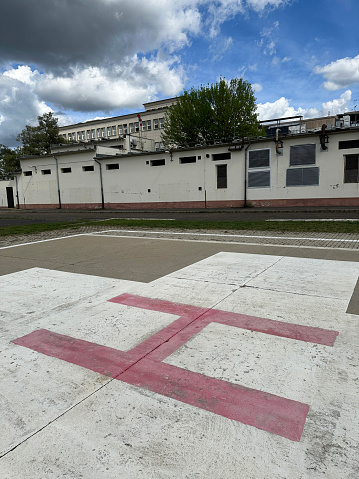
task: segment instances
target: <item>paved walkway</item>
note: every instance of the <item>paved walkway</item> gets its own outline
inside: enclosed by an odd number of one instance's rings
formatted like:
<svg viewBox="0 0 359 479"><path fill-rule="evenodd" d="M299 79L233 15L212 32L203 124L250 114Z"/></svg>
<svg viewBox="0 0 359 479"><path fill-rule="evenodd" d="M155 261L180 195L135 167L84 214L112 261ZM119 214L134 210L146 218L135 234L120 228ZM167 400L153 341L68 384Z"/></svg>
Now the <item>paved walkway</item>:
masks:
<svg viewBox="0 0 359 479"><path fill-rule="evenodd" d="M358 467L358 328L359 308L356 295L359 270L358 251L347 248L324 249L226 243L210 236L209 241L174 239L133 238L135 233L87 231L89 234L25 245L1 249L0 386L0 470L4 479L24 477L37 479L66 477L146 479L152 478L275 479L356 478Z"/></svg>

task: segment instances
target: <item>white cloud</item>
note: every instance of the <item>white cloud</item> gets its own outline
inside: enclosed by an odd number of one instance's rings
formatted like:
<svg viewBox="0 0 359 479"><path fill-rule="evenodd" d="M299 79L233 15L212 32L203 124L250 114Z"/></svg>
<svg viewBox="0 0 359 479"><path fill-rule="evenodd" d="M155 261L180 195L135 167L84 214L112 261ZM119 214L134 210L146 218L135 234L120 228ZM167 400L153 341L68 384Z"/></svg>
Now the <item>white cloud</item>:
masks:
<svg viewBox="0 0 359 479"><path fill-rule="evenodd" d="M276 46L277 42L276 31L278 30L279 26L279 22L277 21L272 25L274 26L263 29L260 35L261 39L257 42L258 47L263 47L263 54L268 55L273 56L276 52Z"/></svg>
<svg viewBox="0 0 359 479"><path fill-rule="evenodd" d="M34 85L39 76L39 72L37 70L33 71L32 71L30 67L26 65L21 65L16 68L17 69L11 68L11 69L4 72L3 75L7 77L15 79L21 82L22 83L29 85Z"/></svg>
<svg viewBox="0 0 359 479"><path fill-rule="evenodd" d="M37 84L36 91L40 98L60 108L70 109L76 111L101 111L108 112L125 108L141 108L142 103L154 99L159 92L164 96L175 96L183 89L184 72L178 64L177 57L169 58L166 62L155 57L151 59L144 58L139 59L136 55L125 60L122 65L109 69L98 67L89 67L82 69L76 68L72 70L71 75L59 77L52 74L43 75Z"/></svg>
<svg viewBox="0 0 359 479"><path fill-rule="evenodd" d="M263 90L263 88L261 84L258 83L254 83L251 85L253 89L255 92L259 92Z"/></svg>
<svg viewBox="0 0 359 479"><path fill-rule="evenodd" d="M314 71L317 74L322 74L327 81L322 84L326 90L336 90L347 87L354 84L359 83L359 54L353 58L348 57L340 59L322 67L317 66Z"/></svg>
<svg viewBox="0 0 359 479"><path fill-rule="evenodd" d="M11 147L20 145L16 141L16 137L27 124L33 125L37 123L37 116L41 115L51 110L51 108L41 101L35 93L33 84L18 79L12 77L14 72L10 69L11 75L0 74L0 111L1 135L0 142ZM14 76L18 75L15 72Z"/></svg>
<svg viewBox="0 0 359 479"><path fill-rule="evenodd" d="M274 102L268 102L257 105L257 112L260 120L266 120L276 118L280 118L292 116L301 115L305 118L311 118L323 116L327 116L329 111L331 116L348 110L350 100L352 94L350 90L348 90L341 95L340 98L323 103L322 103L320 111L316 108L307 108L298 107L297 109L290 105L290 100L284 97L282 97Z"/></svg>

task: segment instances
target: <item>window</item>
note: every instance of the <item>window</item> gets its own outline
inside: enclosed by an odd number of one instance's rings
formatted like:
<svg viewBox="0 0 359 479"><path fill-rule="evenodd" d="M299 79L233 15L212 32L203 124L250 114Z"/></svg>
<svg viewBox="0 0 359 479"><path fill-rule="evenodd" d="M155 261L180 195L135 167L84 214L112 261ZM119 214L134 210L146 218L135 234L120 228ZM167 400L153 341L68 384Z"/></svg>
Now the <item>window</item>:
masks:
<svg viewBox="0 0 359 479"><path fill-rule="evenodd" d="M163 129L164 127L164 118L160 118L159 121L159 125L160 129Z"/></svg>
<svg viewBox="0 0 359 479"><path fill-rule="evenodd" d="M129 124L130 133L133 133L134 131L134 124L132 123Z"/></svg>
<svg viewBox="0 0 359 479"><path fill-rule="evenodd" d="M310 167L308 168L297 168L287 169L286 176L286 187L295 186L306 186L319 185L319 167Z"/></svg>
<svg viewBox="0 0 359 479"><path fill-rule="evenodd" d="M118 125L118 129L119 135L122 135L123 133L123 126L122 125Z"/></svg>
<svg viewBox="0 0 359 479"><path fill-rule="evenodd" d="M262 170L258 171L252 171L248 172L248 188L270 187L270 170Z"/></svg>
<svg viewBox="0 0 359 479"><path fill-rule="evenodd" d="M159 125L158 119L154 119L153 121L153 125L155 130L158 129Z"/></svg>
<svg viewBox="0 0 359 479"><path fill-rule="evenodd" d="M187 157L180 157L179 160L180 164L195 163L196 163L196 156L189 156Z"/></svg>
<svg viewBox="0 0 359 479"><path fill-rule="evenodd" d="M104 127L101 129L102 137L105 137L105 133L106 133L105 127Z"/></svg>
<svg viewBox="0 0 359 479"><path fill-rule="evenodd" d="M81 139L81 132L77 132L77 140L80 141Z"/></svg>
<svg viewBox="0 0 359 479"><path fill-rule="evenodd" d="M42 175L50 175L51 173L51 169L43 169L45 170L41 170Z"/></svg>
<svg viewBox="0 0 359 479"><path fill-rule="evenodd" d="M249 151L249 156L248 167L249 169L268 168L270 165L270 149L263 149L261 150L257 150Z"/></svg>
<svg viewBox="0 0 359 479"><path fill-rule="evenodd" d="M107 127L107 136L111 136L111 127Z"/></svg>
<svg viewBox="0 0 359 479"><path fill-rule="evenodd" d="M101 136L101 129L99 128L97 128L97 138L100 138Z"/></svg>
<svg viewBox="0 0 359 479"><path fill-rule="evenodd" d="M353 139L355 140L339 141L339 149L344 149L359 148L359 139Z"/></svg>
<svg viewBox="0 0 359 479"><path fill-rule="evenodd" d="M160 146L160 143L159 142L155 142L155 149L156 151L159 150Z"/></svg>
<svg viewBox="0 0 359 479"><path fill-rule="evenodd" d="M217 187L218 189L227 188L227 165L218 165L216 166L217 178Z"/></svg>
<svg viewBox="0 0 359 479"><path fill-rule="evenodd" d="M72 135L70 132L68 135L68 140L71 141L72 141Z"/></svg>
<svg viewBox="0 0 359 479"><path fill-rule="evenodd" d="M315 153L316 145L314 144L302 144L304 145L290 146L290 166L310 165L316 163Z"/></svg>
<svg viewBox="0 0 359 479"><path fill-rule="evenodd" d="M87 130L86 134L87 132L87 139L91 139L91 131L89 130Z"/></svg>
<svg viewBox="0 0 359 479"><path fill-rule="evenodd" d="M71 173L71 167L63 167L65 168L61 168L61 173Z"/></svg>
<svg viewBox="0 0 359 479"><path fill-rule="evenodd" d="M91 132L92 139L96 138L95 137L95 129L92 129Z"/></svg>
<svg viewBox="0 0 359 479"><path fill-rule="evenodd" d="M146 121L144 120L142 124L142 130L145 131L146 131Z"/></svg>
<svg viewBox="0 0 359 479"><path fill-rule="evenodd" d="M85 131L81 131L81 139L84 140L85 140Z"/></svg>
<svg viewBox="0 0 359 479"><path fill-rule="evenodd" d="M116 126L112 126L112 136L116 136Z"/></svg>
<svg viewBox="0 0 359 479"><path fill-rule="evenodd" d="M24 171L24 176L32 176L32 171Z"/></svg>
<svg viewBox="0 0 359 479"><path fill-rule="evenodd" d="M117 163L113 164L107 164L106 167L107 170L112 170L119 169L119 164Z"/></svg>
<svg viewBox="0 0 359 479"><path fill-rule="evenodd" d="M159 159L157 160L151 160L150 162L150 166L164 166L165 164L165 159Z"/></svg>
<svg viewBox="0 0 359 479"><path fill-rule="evenodd" d="M139 122L135 122L134 126L135 124L135 132L139 132Z"/></svg>
<svg viewBox="0 0 359 479"><path fill-rule="evenodd" d="M358 169L359 155L346 155L345 157L344 172L344 183L358 183Z"/></svg>
<svg viewBox="0 0 359 479"><path fill-rule="evenodd" d="M212 159L213 161L226 160L231 159L231 153L229 152L224 152L226 153L222 153L212 154Z"/></svg>
<svg viewBox="0 0 359 479"><path fill-rule="evenodd" d="M128 129L127 128L127 124L123 124L123 133L126 134L127 134Z"/></svg>
<svg viewBox="0 0 359 479"><path fill-rule="evenodd" d="M94 171L94 167L93 165L89 165L87 166L83 166L82 169L84 172L93 171Z"/></svg>
<svg viewBox="0 0 359 479"><path fill-rule="evenodd" d="M147 130L150 131L151 129L151 120L147 120Z"/></svg>

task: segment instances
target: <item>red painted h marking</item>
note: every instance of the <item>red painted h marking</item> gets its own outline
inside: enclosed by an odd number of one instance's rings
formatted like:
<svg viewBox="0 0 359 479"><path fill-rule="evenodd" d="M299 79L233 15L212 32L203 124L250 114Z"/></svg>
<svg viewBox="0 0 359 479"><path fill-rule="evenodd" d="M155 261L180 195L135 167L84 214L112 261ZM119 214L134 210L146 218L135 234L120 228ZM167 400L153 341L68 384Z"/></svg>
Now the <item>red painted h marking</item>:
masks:
<svg viewBox="0 0 359 479"><path fill-rule="evenodd" d="M332 346L339 332L292 324L217 310L158 300L128 294L124 294L109 300L116 303L177 315L178 319L131 350L125 352L44 330L38 330L13 341L14 343L86 368L133 385L145 388L168 397L287 438L296 441L300 440L309 408L306 404L188 371L162 362L166 358L211 322L215 322L236 327L297 340Z"/></svg>

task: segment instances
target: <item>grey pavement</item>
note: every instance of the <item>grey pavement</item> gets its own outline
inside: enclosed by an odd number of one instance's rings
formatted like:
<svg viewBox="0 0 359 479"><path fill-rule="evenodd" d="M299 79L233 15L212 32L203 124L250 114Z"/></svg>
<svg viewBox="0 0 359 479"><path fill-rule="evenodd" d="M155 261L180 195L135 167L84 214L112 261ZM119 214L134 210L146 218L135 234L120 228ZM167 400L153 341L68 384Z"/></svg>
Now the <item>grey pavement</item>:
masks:
<svg viewBox="0 0 359 479"><path fill-rule="evenodd" d="M358 383L359 254L358 235L330 234L286 234L269 232L165 231L94 227L85 227L0 239L0 280L2 295L0 303L0 418L2 426L0 441L0 478L56 479L63 477L94 479L319 479L356 478L358 469L359 424L357 411ZM113 362L106 363L106 355L116 353L127 362L124 370L110 373ZM198 310L192 324L183 325L176 311L183 306L189 315ZM249 403L237 403L247 391L254 396ZM204 328L201 322L204 311L213 319ZM271 405L266 412L261 411L262 398ZM105 361L105 370L96 369L95 361ZM267 318L271 321L269 335L266 329ZM304 328L302 340L296 335ZM243 318L252 322L243 327ZM274 332L285 325L285 332Z"/></svg>

